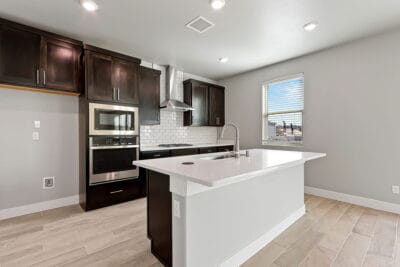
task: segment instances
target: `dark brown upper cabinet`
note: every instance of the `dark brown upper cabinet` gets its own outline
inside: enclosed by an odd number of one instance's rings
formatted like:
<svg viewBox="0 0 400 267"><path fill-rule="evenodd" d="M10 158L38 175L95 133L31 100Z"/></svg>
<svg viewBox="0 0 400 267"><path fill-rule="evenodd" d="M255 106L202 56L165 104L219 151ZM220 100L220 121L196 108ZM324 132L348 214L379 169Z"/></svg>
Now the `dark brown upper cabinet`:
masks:
<svg viewBox="0 0 400 267"><path fill-rule="evenodd" d="M114 83L116 87L117 93L117 98L118 102L129 104L139 104L139 83L138 85L139 77L139 64L124 60L120 59L114 59L113 61L114 79Z"/></svg>
<svg viewBox="0 0 400 267"><path fill-rule="evenodd" d="M68 91L80 91L81 83L81 61L82 47L78 45L61 41L57 39L47 37L43 37L41 44L42 57L41 58L42 74L41 81L43 86L48 88L57 89Z"/></svg>
<svg viewBox="0 0 400 267"><path fill-rule="evenodd" d="M225 123L225 88L223 87L211 85L209 87L209 125L212 126L223 126Z"/></svg>
<svg viewBox="0 0 400 267"><path fill-rule="evenodd" d="M190 111L186 111L184 114L184 126L222 126L225 124L224 97L224 87L191 79L184 82L184 102L192 106L196 110Z"/></svg>
<svg viewBox="0 0 400 267"><path fill-rule="evenodd" d="M112 58L109 56L85 50L85 64L87 87L87 94L88 98L93 100L108 101L113 101L115 98L115 88L113 87L112 74L111 76L112 66Z"/></svg>
<svg viewBox="0 0 400 267"><path fill-rule="evenodd" d="M40 52L41 36L38 34L16 28L2 24L0 30L0 82L5 83L27 86L39 86L40 64Z"/></svg>
<svg viewBox="0 0 400 267"><path fill-rule="evenodd" d="M140 109L140 113L139 113L141 125L156 125L160 124L160 79L161 71L144 67L140 67L139 89Z"/></svg>
<svg viewBox="0 0 400 267"><path fill-rule="evenodd" d="M85 45L85 70L87 99L92 100L122 103L135 105L139 104L139 71L140 59L135 58L99 48L88 45Z"/></svg>
<svg viewBox="0 0 400 267"><path fill-rule="evenodd" d="M81 64L82 42L78 41L9 21L0 19L0 83L28 87L33 90L58 91L65 91L75 93L81 92Z"/></svg>
<svg viewBox="0 0 400 267"><path fill-rule="evenodd" d="M184 102L189 105L190 105L195 109L192 111L186 111L184 114L184 126L208 126L208 84L193 80L189 80L184 82Z"/></svg>

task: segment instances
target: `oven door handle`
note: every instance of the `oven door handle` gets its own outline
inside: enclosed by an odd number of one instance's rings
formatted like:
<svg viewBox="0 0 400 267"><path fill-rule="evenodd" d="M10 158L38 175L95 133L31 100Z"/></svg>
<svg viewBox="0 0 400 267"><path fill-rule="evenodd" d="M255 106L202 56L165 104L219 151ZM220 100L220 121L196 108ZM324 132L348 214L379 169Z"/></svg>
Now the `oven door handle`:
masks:
<svg viewBox="0 0 400 267"><path fill-rule="evenodd" d="M115 149L132 148L139 148L139 145L124 145L120 146L96 146L90 147L90 150L98 150L111 149Z"/></svg>

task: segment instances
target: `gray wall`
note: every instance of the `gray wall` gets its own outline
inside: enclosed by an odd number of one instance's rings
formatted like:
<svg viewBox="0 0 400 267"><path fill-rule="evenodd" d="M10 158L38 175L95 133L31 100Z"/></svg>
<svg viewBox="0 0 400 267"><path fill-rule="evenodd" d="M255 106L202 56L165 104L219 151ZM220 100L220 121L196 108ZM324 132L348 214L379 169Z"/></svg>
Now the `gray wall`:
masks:
<svg viewBox="0 0 400 267"><path fill-rule="evenodd" d="M25 205L71 196L79 194L79 124L78 120L79 108L79 101L78 97L5 89L0 87L0 186L0 210ZM55 176L57 185L54 189L42 190L42 177ZM35 120L41 120L40 141L32 141L32 134ZM213 82L208 79L194 75L185 73L184 79L193 78ZM165 88L165 71L161 80L162 84L161 88ZM165 95L164 90L160 94Z"/></svg>
<svg viewBox="0 0 400 267"><path fill-rule="evenodd" d="M0 88L0 125L1 129L0 142L0 210L13 207L70 196L78 194L78 97L74 97L14 90ZM42 177L55 176L57 185L54 189L42 190ZM34 128L34 120L41 120L40 141L32 141L32 134Z"/></svg>
<svg viewBox="0 0 400 267"><path fill-rule="evenodd" d="M400 119L400 86L400 30L397 30L344 45L233 77L222 82L226 87L226 120L236 122L241 128L241 145L247 148L262 147L261 142L261 86L263 81L291 74L303 72L305 76L304 150L327 153L327 158L307 164L306 173L306 185L319 188L400 204L400 196L391 194L391 185L400 185Z"/></svg>

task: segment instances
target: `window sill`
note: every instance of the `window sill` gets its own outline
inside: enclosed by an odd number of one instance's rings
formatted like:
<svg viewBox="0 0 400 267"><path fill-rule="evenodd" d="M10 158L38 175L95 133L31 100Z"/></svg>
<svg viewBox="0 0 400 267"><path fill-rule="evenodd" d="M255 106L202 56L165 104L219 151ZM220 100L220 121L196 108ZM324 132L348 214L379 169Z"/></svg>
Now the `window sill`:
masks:
<svg viewBox="0 0 400 267"><path fill-rule="evenodd" d="M303 148L304 146L304 144L302 143L298 143L280 142L262 142L263 147L264 146L275 147L284 147L299 148Z"/></svg>

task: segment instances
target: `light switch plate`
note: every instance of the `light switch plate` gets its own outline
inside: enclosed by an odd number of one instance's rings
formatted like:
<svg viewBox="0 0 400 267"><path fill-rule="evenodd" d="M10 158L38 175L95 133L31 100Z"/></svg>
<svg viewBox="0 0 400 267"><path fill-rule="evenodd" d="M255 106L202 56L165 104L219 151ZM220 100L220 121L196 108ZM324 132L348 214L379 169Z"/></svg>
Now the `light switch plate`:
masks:
<svg viewBox="0 0 400 267"><path fill-rule="evenodd" d="M398 186L393 185L392 188L392 193L395 194L400 194L400 187Z"/></svg>
<svg viewBox="0 0 400 267"><path fill-rule="evenodd" d="M173 211L174 217L180 218L181 217L180 208L180 202L176 200L173 200Z"/></svg>
<svg viewBox="0 0 400 267"><path fill-rule="evenodd" d="M36 141L40 140L40 137L39 132L34 131L32 134L32 140Z"/></svg>
<svg viewBox="0 0 400 267"><path fill-rule="evenodd" d="M41 122L39 121L34 121L34 128L39 129L40 127Z"/></svg>

